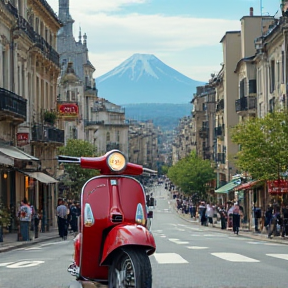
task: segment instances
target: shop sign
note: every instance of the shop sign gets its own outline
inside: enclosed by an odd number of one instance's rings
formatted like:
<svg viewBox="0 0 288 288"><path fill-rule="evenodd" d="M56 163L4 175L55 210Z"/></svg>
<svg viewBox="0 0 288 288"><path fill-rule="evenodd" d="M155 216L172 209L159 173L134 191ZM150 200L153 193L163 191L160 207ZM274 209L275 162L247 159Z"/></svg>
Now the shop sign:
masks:
<svg viewBox="0 0 288 288"><path fill-rule="evenodd" d="M29 133L17 133L17 146L23 146L29 144Z"/></svg>
<svg viewBox="0 0 288 288"><path fill-rule="evenodd" d="M267 181L268 187L268 192L271 193L288 193L288 180L284 180L280 179L281 180Z"/></svg>
<svg viewBox="0 0 288 288"><path fill-rule="evenodd" d="M79 112L79 108L78 108L77 104L71 103L68 103L64 104L60 104L58 105L58 109L60 116L69 117L78 116Z"/></svg>

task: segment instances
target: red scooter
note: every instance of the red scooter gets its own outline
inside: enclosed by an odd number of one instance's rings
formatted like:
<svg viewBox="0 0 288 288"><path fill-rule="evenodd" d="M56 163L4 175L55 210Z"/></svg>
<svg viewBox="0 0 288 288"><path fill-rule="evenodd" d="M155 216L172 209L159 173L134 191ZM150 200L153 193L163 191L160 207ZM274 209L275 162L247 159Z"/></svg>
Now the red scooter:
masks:
<svg viewBox="0 0 288 288"><path fill-rule="evenodd" d="M72 275L76 276L77 284L69 287L83 287L90 281L108 285L109 288L124 288L128 287L143 288L152 288L152 271L149 256L155 252L156 248L154 237L147 227L148 219L153 217L152 211L147 213L146 199L144 189L140 182L130 176L140 175L146 172L155 174L157 172L135 164L129 163L123 153L117 150L113 150L100 157L80 157L58 156L58 161L64 163L72 163L79 164L83 168L100 170L100 175L90 179L83 185L81 196L81 214L79 224L79 233L74 240L74 263L69 266L68 270Z"/></svg>

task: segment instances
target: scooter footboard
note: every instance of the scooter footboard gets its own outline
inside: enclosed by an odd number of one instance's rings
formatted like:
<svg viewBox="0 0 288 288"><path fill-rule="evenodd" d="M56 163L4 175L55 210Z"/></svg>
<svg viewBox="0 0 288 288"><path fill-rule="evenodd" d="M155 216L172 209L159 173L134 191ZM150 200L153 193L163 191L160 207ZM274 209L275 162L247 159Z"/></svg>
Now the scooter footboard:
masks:
<svg viewBox="0 0 288 288"><path fill-rule="evenodd" d="M117 225L109 232L105 240L102 256L101 263L100 265L105 265L105 262L110 254L119 247L129 245L135 245L140 246L146 249L148 256L154 253L156 249L156 246L154 238L151 232L147 228L140 225Z"/></svg>

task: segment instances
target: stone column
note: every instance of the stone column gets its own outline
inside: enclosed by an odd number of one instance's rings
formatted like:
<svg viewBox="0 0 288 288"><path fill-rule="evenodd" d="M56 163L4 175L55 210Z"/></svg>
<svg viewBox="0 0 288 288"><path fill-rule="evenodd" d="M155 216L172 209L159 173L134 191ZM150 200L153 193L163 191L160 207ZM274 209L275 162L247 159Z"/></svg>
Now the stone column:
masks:
<svg viewBox="0 0 288 288"><path fill-rule="evenodd" d="M3 56L3 46L1 42L0 45L0 87L4 87L4 79L3 74L4 64L4 60L2 56Z"/></svg>

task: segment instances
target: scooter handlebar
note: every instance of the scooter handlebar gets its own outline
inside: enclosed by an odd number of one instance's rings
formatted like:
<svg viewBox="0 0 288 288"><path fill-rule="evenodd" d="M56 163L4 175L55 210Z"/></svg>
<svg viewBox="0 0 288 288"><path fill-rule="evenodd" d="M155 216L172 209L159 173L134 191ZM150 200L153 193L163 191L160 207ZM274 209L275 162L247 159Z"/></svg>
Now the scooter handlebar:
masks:
<svg viewBox="0 0 288 288"><path fill-rule="evenodd" d="M71 163L80 164L81 162L81 158L79 157L73 157L69 156L59 155L58 158L58 162L63 163Z"/></svg>

